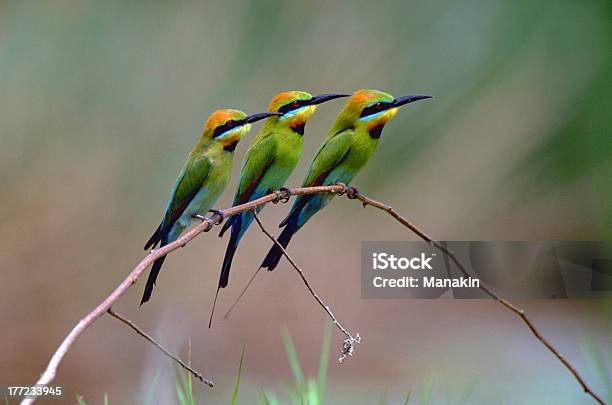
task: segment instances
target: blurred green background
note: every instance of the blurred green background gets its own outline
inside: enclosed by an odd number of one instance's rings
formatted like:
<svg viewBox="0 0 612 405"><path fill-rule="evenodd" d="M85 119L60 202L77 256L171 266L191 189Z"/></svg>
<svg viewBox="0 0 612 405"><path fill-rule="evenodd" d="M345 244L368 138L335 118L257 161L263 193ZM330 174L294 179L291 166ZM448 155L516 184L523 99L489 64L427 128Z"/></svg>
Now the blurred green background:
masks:
<svg viewBox="0 0 612 405"><path fill-rule="evenodd" d="M2 188L0 254L2 292L0 296L0 383L33 384L61 340L78 319L107 295L143 255L142 246L158 224L168 193L209 112L222 106L260 112L278 91L301 89L314 93L376 88L395 94L431 93L436 99L403 108L385 130L377 154L353 184L369 196L390 203L437 238L449 240L611 239L612 231L612 2L606 0L494 1L326 1L147 2L101 1L0 2L0 172ZM590 403L571 376L529 333L515 317L488 301L360 300L359 241L413 239L388 217L339 198L298 235L290 251L342 322L365 337L353 358L343 365L330 363L326 400L333 404L371 404L385 391L388 403L397 403L435 373L434 403L453 403L475 379L478 383L467 403ZM250 403L262 388L282 392L282 381L292 380L279 329L288 326L306 371L315 372L326 318L285 262L274 273L261 275L229 321L220 318L259 263L269 244L253 226L237 255L229 289L222 292L213 330L206 324L226 241L208 233L168 259L151 303L138 310L143 279L115 306L178 353L192 337L192 363L217 383L215 389L194 386L205 403L228 403L243 343L247 344L239 403ZM173 403L172 365L116 320L104 318L88 330L66 358L55 381L96 404L108 392L111 403L142 403L157 372L155 403ZM611 301L520 301L545 333L603 395L606 385L580 350L581 336L591 336L609 362L612 351ZM306 128L303 160L288 184L297 185L342 102L323 104ZM289 207L273 207L263 211L263 220L273 229ZM247 146L248 140L237 148L235 174ZM334 357L342 339L334 330L331 348ZM218 205L229 206L235 180Z"/></svg>

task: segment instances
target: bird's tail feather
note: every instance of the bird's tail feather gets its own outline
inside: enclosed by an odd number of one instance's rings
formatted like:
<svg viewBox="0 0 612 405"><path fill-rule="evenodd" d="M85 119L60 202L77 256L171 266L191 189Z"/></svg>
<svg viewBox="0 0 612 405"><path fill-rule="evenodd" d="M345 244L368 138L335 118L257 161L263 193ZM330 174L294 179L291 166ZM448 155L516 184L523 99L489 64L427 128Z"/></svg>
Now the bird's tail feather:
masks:
<svg viewBox="0 0 612 405"><path fill-rule="evenodd" d="M211 328L216 305L220 287L218 287L216 292L213 304L210 315L208 327Z"/></svg>
<svg viewBox="0 0 612 405"><path fill-rule="evenodd" d="M266 268L270 271L274 270L278 264L280 260L283 255L281 248L276 244L274 244L264 259L260 267ZM284 228L280 235L277 239L280 244L285 248L287 247L292 237L299 228L297 224L297 217L296 220L289 221Z"/></svg>
<svg viewBox="0 0 612 405"><path fill-rule="evenodd" d="M161 234L162 234L162 228L163 222L162 222L147 242L144 247L144 250L148 250L150 247L154 247L159 242L160 242L163 237Z"/></svg>
<svg viewBox="0 0 612 405"><path fill-rule="evenodd" d="M235 216L231 217L224 223L220 232L218 236L221 237L223 237L224 233L233 225L236 220L236 217L238 216Z"/></svg>
<svg viewBox="0 0 612 405"><path fill-rule="evenodd" d="M141 307L145 303L150 300L155 283L161 268L167 256L164 255L156 260L153 265L149 274L146 284L143 296L141 302Z"/></svg>
<svg viewBox="0 0 612 405"><path fill-rule="evenodd" d="M241 216L236 216L233 222L232 226L230 239L227 247L223 263L219 281L218 288L224 288L228 285L229 277L230 270L234 255L237 249L240 239L241 234L242 220Z"/></svg>

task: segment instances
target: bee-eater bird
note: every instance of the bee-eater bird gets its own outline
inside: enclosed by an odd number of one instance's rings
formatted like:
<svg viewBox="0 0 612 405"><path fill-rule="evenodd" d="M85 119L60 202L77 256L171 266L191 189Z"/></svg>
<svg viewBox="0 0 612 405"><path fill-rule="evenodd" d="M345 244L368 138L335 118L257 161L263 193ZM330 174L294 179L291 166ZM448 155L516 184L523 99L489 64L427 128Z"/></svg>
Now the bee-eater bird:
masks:
<svg viewBox="0 0 612 405"><path fill-rule="evenodd" d="M259 113L248 116L242 111L227 109L221 109L212 113L206 122L202 136L190 154L177 179L168 201L164 217L157 229L145 245L144 250L154 247L159 243L161 247L177 239L181 233L197 219L196 215L209 212L224 190L230 179L234 151L239 141L250 129L251 123L278 114L274 112ZM142 299L141 305L149 300L158 275L166 256L162 256L154 262L147 281Z"/></svg>
<svg viewBox="0 0 612 405"><path fill-rule="evenodd" d="M318 104L341 97L348 97L348 94L324 94L313 97L308 93L300 91L290 91L281 93L274 97L269 106L269 111L281 113L283 115L270 117L253 140L246 154L242 164L239 183L233 201L233 205L239 205L259 198L282 187L296 166L301 155L305 125L316 110ZM220 236L231 226L231 237L227 248L219 281L219 288L227 287L231 263L237 247L243 235L253 221L254 217L252 213L248 212L230 218L224 225L221 231ZM264 207L260 205L258 212Z"/></svg>
<svg viewBox="0 0 612 405"><path fill-rule="evenodd" d="M414 95L395 98L389 94L375 90L359 90L350 97L342 111L340 112L326 138L313 158L302 187L329 185L336 183L349 184L355 176L366 164L375 152L385 124L396 115L399 106L431 97L424 95ZM318 193L309 195L301 195L296 198L288 215L279 225L284 228L277 241L286 248L293 235L314 215L328 204L335 195L331 193ZM276 267L282 255L282 250L275 244L270 250L260 266L271 271Z"/></svg>
<svg viewBox="0 0 612 405"><path fill-rule="evenodd" d="M322 94L314 97L309 93L301 91L287 91L279 94L273 98L267 110L281 114L269 118L253 140L246 154L242 164L239 183L233 201L234 206L246 203L257 199L281 188L284 184L296 166L301 155L305 125L316 110L317 105L337 98L350 96L350 94ZM213 307L213 313L220 287L225 288L228 283L230 270L233 258L239 243L245 232L251 224L254 218L251 211L232 217L225 223L221 231L220 236L231 227L231 235L225 255ZM257 213L264 207L258 206Z"/></svg>

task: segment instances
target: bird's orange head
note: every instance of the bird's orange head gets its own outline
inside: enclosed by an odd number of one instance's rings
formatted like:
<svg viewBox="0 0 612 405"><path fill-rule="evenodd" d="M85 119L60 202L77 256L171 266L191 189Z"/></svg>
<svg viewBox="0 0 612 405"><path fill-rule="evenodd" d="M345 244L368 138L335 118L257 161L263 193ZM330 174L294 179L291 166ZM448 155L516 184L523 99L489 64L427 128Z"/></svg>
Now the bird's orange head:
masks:
<svg viewBox="0 0 612 405"><path fill-rule="evenodd" d="M271 116L280 115L277 113L272 113L268 112L249 115L239 110L227 109L220 109L213 112L206 121L202 138L204 140L218 140L224 146L235 146L240 139L249 131L252 123Z"/></svg>
<svg viewBox="0 0 612 405"><path fill-rule="evenodd" d="M270 124L276 124L288 126L297 132L303 135L305 125L316 110L318 104L337 98L350 96L347 94L340 94L334 93L315 96L303 91L286 91L275 96L270 103L268 110L272 112L277 112L282 114L269 120Z"/></svg>
<svg viewBox="0 0 612 405"><path fill-rule="evenodd" d="M407 96L396 98L389 94L378 90L363 89L355 92L348 100L344 108L339 115L334 125L339 130L354 127L363 126L368 132L373 133L377 132L379 137L382 129L387 122L395 116L399 107L412 102L424 99L431 98L431 96L417 95Z"/></svg>

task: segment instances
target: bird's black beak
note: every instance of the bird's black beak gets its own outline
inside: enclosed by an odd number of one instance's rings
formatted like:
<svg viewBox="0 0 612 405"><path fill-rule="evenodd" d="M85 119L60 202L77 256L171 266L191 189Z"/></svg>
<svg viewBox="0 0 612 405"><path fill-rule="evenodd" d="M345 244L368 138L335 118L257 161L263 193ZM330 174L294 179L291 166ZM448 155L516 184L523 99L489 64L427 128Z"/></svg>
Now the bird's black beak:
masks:
<svg viewBox="0 0 612 405"><path fill-rule="evenodd" d="M392 102L392 108L398 107L406 104L425 99L429 99L434 97L433 96L427 95L412 95L408 96L405 96L397 98Z"/></svg>
<svg viewBox="0 0 612 405"><path fill-rule="evenodd" d="M315 105L320 104L334 99L351 96L349 95L351 94L334 93L331 93L327 94L323 94L316 96L315 96L311 99L310 99L308 104Z"/></svg>
<svg viewBox="0 0 612 405"><path fill-rule="evenodd" d="M262 113L256 113L248 116L244 121L246 123L251 123L267 118L271 116L278 116L283 115L282 113L274 112L266 112Z"/></svg>

